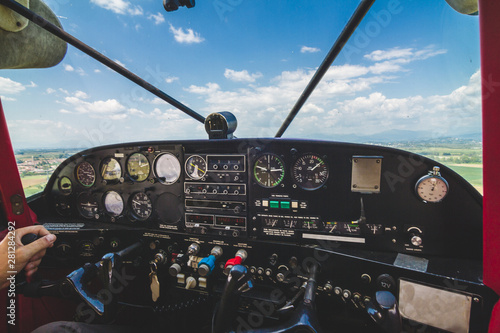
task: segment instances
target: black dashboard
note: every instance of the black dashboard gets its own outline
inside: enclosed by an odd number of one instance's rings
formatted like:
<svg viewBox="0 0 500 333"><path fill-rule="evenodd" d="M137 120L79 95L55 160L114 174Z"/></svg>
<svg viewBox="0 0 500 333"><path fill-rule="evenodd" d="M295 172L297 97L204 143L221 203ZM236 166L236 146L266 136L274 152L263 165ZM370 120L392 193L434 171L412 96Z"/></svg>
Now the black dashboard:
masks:
<svg viewBox="0 0 500 333"><path fill-rule="evenodd" d="M176 293L207 296L220 294L229 261L236 259L247 267L257 286L244 296L250 300L270 301L277 309L284 303L269 296L276 289L291 298L305 278L300 268L303 262L313 257L321 266L317 291L322 309L341 308L337 315L321 315L323 327L331 327L331 321L346 322L345 310L367 319L366 305L378 290L388 290L398 297L403 319L408 323L419 322L431 331L486 332L487 321L497 295L482 284L482 197L474 188L451 169L427 158L396 149L367 145L303 140L269 139L235 139L230 140L147 142L105 146L84 151L71 157L61 164L53 174L42 196L30 203L40 223L59 236L56 246L50 250L44 262L47 267L65 267L98 260L103 254L119 250L138 240L144 242L146 251L141 255L146 267L156 258L159 282L170 287ZM163 288L159 296L152 299L146 281L143 305L170 310L175 298ZM435 301L440 310L432 315L413 310L416 301L425 302ZM450 313L445 302L461 303L451 325L441 319ZM240 304L240 313L256 311L255 301ZM276 312L260 311L267 320L276 319ZM366 331L370 321L361 321L360 331ZM440 294L441 303L430 296ZM349 331L356 331L351 324L345 324Z"/></svg>

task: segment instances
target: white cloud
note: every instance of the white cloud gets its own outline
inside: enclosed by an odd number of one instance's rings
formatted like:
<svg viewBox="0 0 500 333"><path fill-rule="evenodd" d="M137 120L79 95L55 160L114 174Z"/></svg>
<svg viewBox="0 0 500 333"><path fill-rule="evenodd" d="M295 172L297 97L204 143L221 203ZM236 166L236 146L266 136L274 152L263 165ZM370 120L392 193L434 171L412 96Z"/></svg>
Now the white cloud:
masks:
<svg viewBox="0 0 500 333"><path fill-rule="evenodd" d="M149 20L153 20L155 24L155 25L159 25L165 22L165 19L163 15L159 12L155 15L156 14L150 14L148 17Z"/></svg>
<svg viewBox="0 0 500 333"><path fill-rule="evenodd" d="M143 15L143 9L139 6L133 6L129 1L121 0L89 0L93 3L98 6L111 11L117 14L125 15L126 14L134 16L139 15Z"/></svg>
<svg viewBox="0 0 500 333"><path fill-rule="evenodd" d="M24 85L18 82L14 81L9 78L0 77L0 94L16 94L20 92L25 90L26 88Z"/></svg>
<svg viewBox="0 0 500 333"><path fill-rule="evenodd" d="M56 90L52 88L47 88L46 91L47 94L51 94L56 92Z"/></svg>
<svg viewBox="0 0 500 333"><path fill-rule="evenodd" d="M73 72L75 70L74 67L68 64L64 64L64 70L69 72Z"/></svg>
<svg viewBox="0 0 500 333"><path fill-rule="evenodd" d="M413 49L411 48L401 49L397 47L389 50L378 50L371 52L371 53L364 56L366 58L373 61L379 61L392 59L397 58L407 58L412 56L413 54Z"/></svg>
<svg viewBox="0 0 500 333"><path fill-rule="evenodd" d="M116 59L114 61L121 66L125 68L127 68L125 64L122 62Z"/></svg>
<svg viewBox="0 0 500 333"><path fill-rule="evenodd" d="M315 47L302 46L300 52L303 53L315 53L320 52L320 49Z"/></svg>
<svg viewBox="0 0 500 333"><path fill-rule="evenodd" d="M228 79L232 81L239 82L255 82L255 80L261 77L262 77L262 73L259 72L251 74L246 70L238 71L233 70L229 69L225 69L225 71L224 76Z"/></svg>
<svg viewBox="0 0 500 333"><path fill-rule="evenodd" d="M16 98L8 97L1 95L0 96L0 100L5 102L6 101L14 101L18 100Z"/></svg>
<svg viewBox="0 0 500 333"><path fill-rule="evenodd" d="M187 44L200 43L204 41L205 40L199 33L195 32L191 29L187 29L186 33L182 27L179 27L177 30L171 23L170 25L170 30L173 34L175 39L178 43L183 43Z"/></svg>
<svg viewBox="0 0 500 333"><path fill-rule="evenodd" d="M406 65L412 62L421 61L446 52L430 46L422 49L393 49L376 53L372 57L381 60L371 62L367 65L348 65L332 66L304 106L298 117L289 130L288 136L317 137L331 138L335 134L367 135L384 131L388 128L423 132L435 130L436 134L451 135L458 130L455 125L451 126L444 118L459 114L463 115L461 125L471 131L480 127L479 105L480 95L479 90L480 82L473 81L480 75L474 74L469 84L454 91L449 95L429 97L415 95L404 98L393 98L383 93L383 83L398 83L398 74L408 71ZM243 88L223 89L217 82L210 82L204 85L192 85L185 90L200 97L206 107L201 110L207 113L223 110L229 110L237 116L240 124L237 135L240 137L273 136L314 74L316 69L300 69L293 71L285 71L269 80L268 84L255 85L250 84ZM427 118L440 119L430 130L426 125Z"/></svg>
<svg viewBox="0 0 500 333"><path fill-rule="evenodd" d="M65 97L64 100L66 104L72 106L77 113L86 114L90 115L92 117L98 117L103 118L103 117L115 119L124 119L127 115L125 114L126 108L120 103L115 99L102 100L91 102L84 101L82 98L88 99L90 97L85 93L78 91L72 96Z"/></svg>
<svg viewBox="0 0 500 333"><path fill-rule="evenodd" d="M173 82L178 80L180 78L172 76L170 77L165 78L165 82L168 83L173 83Z"/></svg>
<svg viewBox="0 0 500 333"><path fill-rule="evenodd" d="M99 69L94 69L94 73L101 73L101 70Z"/></svg>

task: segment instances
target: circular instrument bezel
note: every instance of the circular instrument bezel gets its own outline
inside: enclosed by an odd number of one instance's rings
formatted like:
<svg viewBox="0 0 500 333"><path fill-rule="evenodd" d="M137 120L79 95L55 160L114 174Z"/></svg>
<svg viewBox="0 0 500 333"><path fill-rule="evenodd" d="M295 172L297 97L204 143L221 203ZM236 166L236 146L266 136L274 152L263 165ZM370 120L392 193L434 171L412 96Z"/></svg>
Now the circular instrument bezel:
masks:
<svg viewBox="0 0 500 333"><path fill-rule="evenodd" d="M181 175L182 171L182 166L179 160L174 154L168 152L157 155L156 157L153 164L154 173L159 182L165 185L169 185L173 184L178 181ZM171 177L167 179L159 174L158 169L158 164L163 158L168 158L172 162L176 164L172 165L175 170L175 178ZM164 178L166 179L161 179Z"/></svg>
<svg viewBox="0 0 500 333"><path fill-rule="evenodd" d="M58 183L58 187L61 194L66 196L72 193L73 188L73 184L70 178L66 176L62 176L64 177L59 178ZM62 186L64 186L63 182L69 184L69 188L65 188Z"/></svg>
<svg viewBox="0 0 500 333"><path fill-rule="evenodd" d="M293 182L299 187L304 190L311 191L317 190L323 187L326 183L329 177L330 171L329 165L325 160L314 153L307 153L300 155L293 164L291 168L291 174ZM306 165L306 170L302 170L302 165L301 167L302 161L310 158L320 161L319 165L323 165L322 167L326 172L326 176L323 176L318 184L316 185L310 181L311 177L310 178L309 173L315 169L307 170L307 165ZM305 178L306 178L306 182L302 182L299 180L299 176ZM317 166L313 167L316 168ZM313 173L316 174L316 172Z"/></svg>
<svg viewBox="0 0 500 333"><path fill-rule="evenodd" d="M111 157L107 157L102 160L100 167L100 175L102 179L103 180L109 183L115 183L119 182L122 177L123 172L122 169L120 162L115 158ZM108 170L108 166L111 161L114 161L115 165L119 168L109 171ZM116 172L117 174L111 177L107 176L107 172Z"/></svg>
<svg viewBox="0 0 500 333"><path fill-rule="evenodd" d="M437 203L441 202L445 199L449 192L449 185L445 178L441 176L435 175L425 175L418 180L415 185L415 192L419 199L426 203ZM445 189L443 193L439 198L435 197L431 199L429 199L420 191L419 186L428 181L430 181L435 178L437 182L441 182Z"/></svg>
<svg viewBox="0 0 500 333"><path fill-rule="evenodd" d="M147 157L143 154L139 152L138 152L131 154L128 158L126 164L126 168L128 176L132 181L137 182L144 182L142 181L148 180L147 179L151 173L151 165ZM141 159L144 158L144 159L147 163L148 170L147 174L143 173L144 177L141 180L138 175L136 180L134 177L135 173L136 172L132 173L130 167L130 161L133 156L142 156L137 158Z"/></svg>
<svg viewBox="0 0 500 333"><path fill-rule="evenodd" d="M134 219L142 221L145 221L150 218L153 212L153 204L151 199L146 193L142 192L137 192L130 196L129 202L130 212ZM133 202L134 200L138 195L145 196L147 199L149 207L147 211L149 213L146 215L137 212L139 210L135 207ZM139 200L143 200L145 199L141 199Z"/></svg>
<svg viewBox="0 0 500 333"><path fill-rule="evenodd" d="M253 166L252 171L253 176L258 185L265 188L274 188L280 185L283 181L285 177L286 172L285 171L285 164L282 158L276 154L270 153L264 153L257 158L254 162ZM265 180L258 177L256 168L260 167L257 164L264 159L266 164L269 168L272 161L276 162L281 165L281 169L276 169L272 170L267 169L263 173L268 175L267 184ZM273 174L270 172L274 171L277 172L278 170L280 171L280 175L275 183L271 183L270 179Z"/></svg>
<svg viewBox="0 0 500 333"><path fill-rule="evenodd" d="M123 214L125 208L125 204L123 198L118 192L114 191L107 191L103 196L102 198L103 206L107 214L113 217L115 217L119 216ZM114 196L115 199L118 198L120 203L121 203L121 208L119 212L115 211L114 212L112 206L108 206L110 203L107 202L107 199L112 197L110 196ZM118 203L118 200L113 203Z"/></svg>
<svg viewBox="0 0 500 333"><path fill-rule="evenodd" d="M185 163L184 170L187 176L191 179L195 180L199 180L203 178L206 174L208 167L208 165L206 159L199 155L192 155L187 158ZM203 161L204 169L205 170L200 170L199 166L197 169L203 173L201 176L194 176L189 172L188 168L190 164L188 163L192 160L197 158L201 159Z"/></svg>
<svg viewBox="0 0 500 333"><path fill-rule="evenodd" d="M91 163L87 162L88 161L83 161L76 166L75 171L75 176L79 184L85 187L92 187L95 183L96 179L96 175L95 170ZM82 176L88 177L86 176L91 176L91 182L90 184L87 180L84 182ZM89 172L89 175L83 174L82 175L81 170L86 171L84 172ZM87 170L83 170L84 166Z"/></svg>
<svg viewBox="0 0 500 333"><path fill-rule="evenodd" d="M89 193L85 192L82 192L77 198L77 209L80 215L84 217L84 218L91 219L98 218L99 214L99 205L98 201L95 197L95 196ZM95 210L93 212L89 212L89 210L86 210L82 208L82 204L84 204L84 201L88 201L89 206L95 206Z"/></svg>

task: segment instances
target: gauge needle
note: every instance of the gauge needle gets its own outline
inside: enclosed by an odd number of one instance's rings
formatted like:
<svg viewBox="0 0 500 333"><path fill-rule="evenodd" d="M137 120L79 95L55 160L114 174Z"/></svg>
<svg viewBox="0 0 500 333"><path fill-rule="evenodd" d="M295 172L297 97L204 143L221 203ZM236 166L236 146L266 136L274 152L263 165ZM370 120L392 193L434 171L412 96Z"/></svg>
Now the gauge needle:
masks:
<svg viewBox="0 0 500 333"><path fill-rule="evenodd" d="M283 169L271 169L270 171L272 172L277 171L283 171Z"/></svg>
<svg viewBox="0 0 500 333"><path fill-rule="evenodd" d="M191 166L198 170L202 172L205 172L203 170L198 167L198 165L194 165L193 163L190 163Z"/></svg>
<svg viewBox="0 0 500 333"><path fill-rule="evenodd" d="M312 171L316 169L317 167L321 165L321 163L319 163L315 165L311 170Z"/></svg>
<svg viewBox="0 0 500 333"><path fill-rule="evenodd" d="M262 170L267 171L267 168L262 167L260 166L256 166L256 168L258 168Z"/></svg>

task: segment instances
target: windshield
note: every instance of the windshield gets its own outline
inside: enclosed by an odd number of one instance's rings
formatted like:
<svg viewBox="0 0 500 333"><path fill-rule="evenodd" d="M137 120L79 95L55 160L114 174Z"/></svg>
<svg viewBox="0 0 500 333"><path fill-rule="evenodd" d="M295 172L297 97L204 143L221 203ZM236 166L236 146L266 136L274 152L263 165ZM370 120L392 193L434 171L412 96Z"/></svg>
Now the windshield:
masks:
<svg viewBox="0 0 500 333"><path fill-rule="evenodd" d="M258 1L228 0L198 1L194 8L167 13L160 0L93 0L83 1L51 0L46 2L58 16L65 30L204 116L217 111L231 111L238 119L237 137L273 137L359 3L355 1ZM380 144L412 151L434 159L451 167L482 191L479 33L477 17L458 14L444 1L423 2L419 1L379 0L371 9L283 137ZM6 70L0 71L0 93L17 158L27 195L40 191L51 172L63 159L80 150L106 144L135 141L207 138L203 125L69 45L65 60L51 69Z"/></svg>

